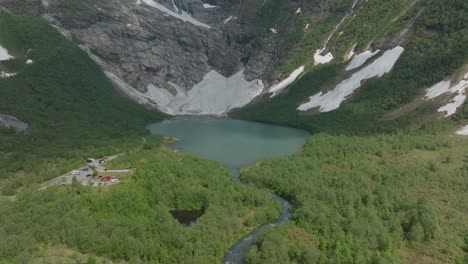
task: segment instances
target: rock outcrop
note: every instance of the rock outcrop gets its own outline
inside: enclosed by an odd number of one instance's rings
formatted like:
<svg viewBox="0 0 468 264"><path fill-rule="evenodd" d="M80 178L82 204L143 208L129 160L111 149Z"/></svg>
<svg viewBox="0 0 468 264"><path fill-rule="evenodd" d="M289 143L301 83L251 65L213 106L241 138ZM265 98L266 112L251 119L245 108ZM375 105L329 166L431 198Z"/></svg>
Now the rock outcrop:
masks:
<svg viewBox="0 0 468 264"><path fill-rule="evenodd" d="M240 10L237 3L225 1L212 1L205 3L199 0L108 0L96 1L84 0L78 4L50 0L42 0L42 13L52 24L65 31L89 53L121 91L138 102L171 114L204 114L221 115L233 108L243 106L264 89L262 80L267 79L274 65L276 45L273 34L269 37L258 37L253 21L253 15ZM234 92L230 89L238 83Z"/></svg>
<svg viewBox="0 0 468 264"><path fill-rule="evenodd" d="M25 123L13 116L2 114L0 114L0 127L12 128L17 132L23 132L27 130L29 126L27 125L29 124Z"/></svg>

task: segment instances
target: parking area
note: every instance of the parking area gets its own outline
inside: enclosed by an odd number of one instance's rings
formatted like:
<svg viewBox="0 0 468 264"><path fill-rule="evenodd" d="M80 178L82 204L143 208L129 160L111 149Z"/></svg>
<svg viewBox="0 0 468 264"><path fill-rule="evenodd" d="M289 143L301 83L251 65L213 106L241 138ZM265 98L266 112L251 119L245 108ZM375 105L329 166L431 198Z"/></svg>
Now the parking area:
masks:
<svg viewBox="0 0 468 264"><path fill-rule="evenodd" d="M94 159L90 158L86 160L86 165L78 169L74 170L56 178L41 186L38 190L43 190L51 186L60 185L67 185L72 184L74 178L83 185L99 187L100 186L108 186L118 184L120 183L120 180L116 174L132 172L128 169L108 170L104 165L108 162L118 157L119 156L110 156L98 159Z"/></svg>

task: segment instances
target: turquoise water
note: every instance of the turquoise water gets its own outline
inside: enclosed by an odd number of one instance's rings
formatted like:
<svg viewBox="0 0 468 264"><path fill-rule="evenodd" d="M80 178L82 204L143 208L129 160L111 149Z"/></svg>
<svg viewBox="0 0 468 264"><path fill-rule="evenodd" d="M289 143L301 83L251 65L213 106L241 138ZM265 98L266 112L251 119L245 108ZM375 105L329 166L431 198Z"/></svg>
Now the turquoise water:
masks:
<svg viewBox="0 0 468 264"><path fill-rule="evenodd" d="M281 156L291 155L299 150L310 135L308 132L302 130L253 122L211 117L180 117L147 126L151 132L165 136L172 137L179 139L172 147L213 160L217 160L230 169L237 169L251 164L258 160Z"/></svg>
<svg viewBox="0 0 468 264"><path fill-rule="evenodd" d="M251 164L259 160L275 157L291 155L299 150L310 135L308 132L296 129L259 123L222 118L206 117L180 117L147 126L152 133L175 138L180 140L170 146L174 148L220 162L230 170L232 178L242 184L238 177L240 168ZM280 203L282 208L280 216L276 221L259 227L235 243L226 253L223 260L224 264L243 264L248 253L256 237L265 230L286 222L292 219L292 207L290 203L281 197L271 194Z"/></svg>

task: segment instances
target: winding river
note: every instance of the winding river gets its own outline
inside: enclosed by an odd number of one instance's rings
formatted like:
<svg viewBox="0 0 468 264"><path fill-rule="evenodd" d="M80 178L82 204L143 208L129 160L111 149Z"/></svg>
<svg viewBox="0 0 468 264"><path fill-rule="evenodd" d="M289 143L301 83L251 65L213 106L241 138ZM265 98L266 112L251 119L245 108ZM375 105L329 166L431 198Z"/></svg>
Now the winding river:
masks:
<svg viewBox="0 0 468 264"><path fill-rule="evenodd" d="M211 117L179 117L151 125L147 128L153 133L176 138L180 140L170 146L177 149L220 162L229 169L231 177L238 183L243 184L239 178L241 168L252 164L256 161L274 157L291 155L299 150L310 135L308 132L296 129L253 122ZM281 197L271 194L282 204L282 211L279 219L274 222L259 227L235 243L224 256L223 263L243 263L256 237L264 230L286 222L292 219L292 205Z"/></svg>

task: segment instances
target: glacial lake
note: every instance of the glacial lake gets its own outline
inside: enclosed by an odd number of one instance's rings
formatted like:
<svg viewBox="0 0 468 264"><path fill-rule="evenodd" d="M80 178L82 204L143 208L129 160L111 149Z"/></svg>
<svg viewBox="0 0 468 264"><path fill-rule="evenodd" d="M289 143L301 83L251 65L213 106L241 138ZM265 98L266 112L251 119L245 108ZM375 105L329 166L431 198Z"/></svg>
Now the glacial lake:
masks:
<svg viewBox="0 0 468 264"><path fill-rule="evenodd" d="M220 162L229 169L231 177L240 184L244 184L239 180L240 168L250 165L259 160L295 154L302 146L310 134L305 131L297 129L253 122L211 117L178 117L147 126L152 133L179 139L170 147L189 153ZM256 238L265 230L287 222L292 219L292 205L282 197L272 193L273 198L281 204L280 218L272 222L258 227L231 246L224 256L222 263L227 264L244 264L246 256L251 248Z"/></svg>
<svg viewBox="0 0 468 264"><path fill-rule="evenodd" d="M297 129L254 122L212 117L178 117L173 119L168 120L146 126L152 133L169 137L178 138L177 142L171 145L173 148L209 159L218 161L232 171L237 171L241 168L252 164L256 161L269 158L290 155L297 152L302 146L310 134L306 131Z"/></svg>

